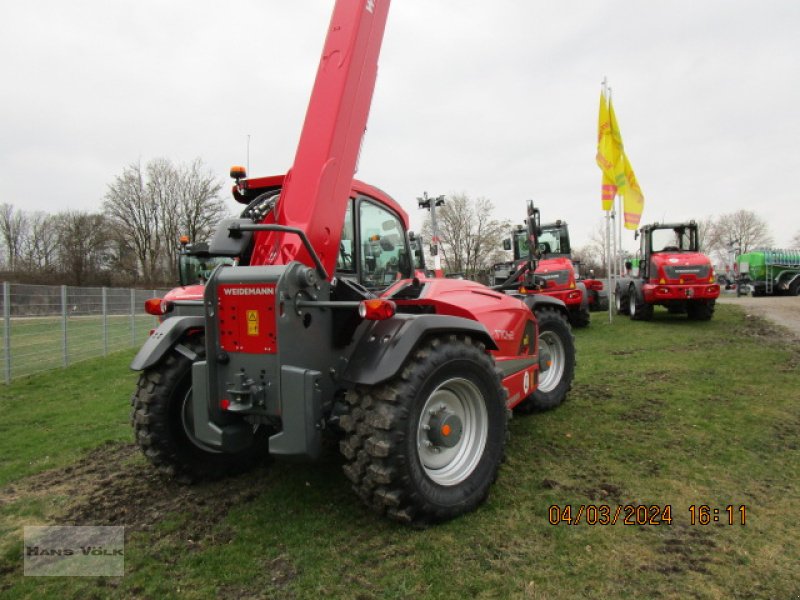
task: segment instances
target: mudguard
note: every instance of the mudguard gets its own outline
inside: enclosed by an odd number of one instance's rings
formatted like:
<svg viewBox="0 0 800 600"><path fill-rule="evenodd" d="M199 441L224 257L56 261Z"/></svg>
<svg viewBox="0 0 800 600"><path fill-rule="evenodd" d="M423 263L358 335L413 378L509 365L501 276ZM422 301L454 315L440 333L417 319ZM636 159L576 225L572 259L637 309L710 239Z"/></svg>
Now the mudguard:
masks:
<svg viewBox="0 0 800 600"><path fill-rule="evenodd" d="M549 306L558 309L566 315L567 313L567 309L564 302L556 298L542 294L534 294L530 295L520 296L520 298L534 313L536 308L544 306Z"/></svg>
<svg viewBox="0 0 800 600"><path fill-rule="evenodd" d="M459 317L440 315L424 315L398 314L390 319L372 322L361 336L357 347L351 356L341 378L345 383L368 385L375 385L388 379L397 374L408 356L422 339L432 334L451 333L467 334L485 344L488 350L496 350L497 346L484 326L479 322Z"/></svg>
<svg viewBox="0 0 800 600"><path fill-rule="evenodd" d="M186 331L192 328L204 327L205 321L203 316L183 316L167 318L153 333L144 344L129 366L131 370L140 371L155 365L178 341Z"/></svg>

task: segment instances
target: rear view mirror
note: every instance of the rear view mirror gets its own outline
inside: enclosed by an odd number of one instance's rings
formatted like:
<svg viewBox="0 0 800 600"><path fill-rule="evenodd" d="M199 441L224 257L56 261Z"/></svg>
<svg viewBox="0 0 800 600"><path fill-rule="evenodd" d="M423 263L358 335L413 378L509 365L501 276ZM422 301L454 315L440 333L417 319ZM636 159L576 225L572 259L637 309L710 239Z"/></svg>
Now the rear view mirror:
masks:
<svg viewBox="0 0 800 600"><path fill-rule="evenodd" d="M507 238L503 240L503 249L507 251L509 251L512 249L511 240Z"/></svg>

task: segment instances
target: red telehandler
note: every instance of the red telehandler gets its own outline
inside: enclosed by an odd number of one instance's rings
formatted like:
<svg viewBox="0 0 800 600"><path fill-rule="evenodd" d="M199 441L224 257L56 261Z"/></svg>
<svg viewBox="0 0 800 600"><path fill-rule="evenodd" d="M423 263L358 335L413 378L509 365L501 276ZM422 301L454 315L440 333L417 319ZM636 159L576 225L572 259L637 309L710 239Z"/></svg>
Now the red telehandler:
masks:
<svg viewBox="0 0 800 600"><path fill-rule="evenodd" d="M241 217L222 221L209 243L206 256L218 260L203 286L187 287L149 305L163 320L130 365L142 372L133 399L133 422L139 444L152 463L166 474L190 480L241 471L267 454L314 458L321 454L324 436L339 434L345 473L366 505L400 522L423 524L445 520L475 509L488 495L504 453L509 408L543 403L536 390L542 372L559 372L564 382L546 398L543 407L561 403L572 382L574 349L557 356L540 351L533 308L552 299L497 292L470 281L415 276L406 213L386 193L353 178L373 92L378 57L389 6L388 0L337 0L293 166L285 176L247 179L241 169L234 169L236 198L247 205ZM563 344L573 343L568 329Z"/></svg>

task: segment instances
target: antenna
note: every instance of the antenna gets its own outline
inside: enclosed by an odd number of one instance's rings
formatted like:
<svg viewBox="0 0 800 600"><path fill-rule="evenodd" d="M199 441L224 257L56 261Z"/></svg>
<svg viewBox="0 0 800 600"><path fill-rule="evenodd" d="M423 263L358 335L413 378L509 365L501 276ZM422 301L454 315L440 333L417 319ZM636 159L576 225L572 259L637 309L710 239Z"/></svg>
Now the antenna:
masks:
<svg viewBox="0 0 800 600"><path fill-rule="evenodd" d="M250 173L250 141L251 135L247 133L246 154L246 170L249 176Z"/></svg>

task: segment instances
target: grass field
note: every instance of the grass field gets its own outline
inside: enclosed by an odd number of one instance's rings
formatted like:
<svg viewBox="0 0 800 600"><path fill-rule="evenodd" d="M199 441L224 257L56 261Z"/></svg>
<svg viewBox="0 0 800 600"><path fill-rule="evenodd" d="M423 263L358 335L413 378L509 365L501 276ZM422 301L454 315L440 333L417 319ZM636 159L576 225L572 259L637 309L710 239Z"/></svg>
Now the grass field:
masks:
<svg viewBox="0 0 800 600"><path fill-rule="evenodd" d="M66 334L61 317L15 317L11 320L10 339L11 375L13 379L51 369L63 368L64 364L71 365L84 360L139 345L147 338L148 333L157 323L154 317L141 313L133 318L129 315L108 315L104 326L102 316L70 316L66 321ZM0 318L0 369L5 368L6 354L2 341L5 333L5 323ZM63 349L66 337L66 357Z"/></svg>
<svg viewBox="0 0 800 600"><path fill-rule="evenodd" d="M659 311L651 323L635 323L620 318L610 327L599 314L590 328L576 332L579 366L569 401L554 411L513 419L506 460L488 502L473 514L423 531L388 523L361 507L344 478L335 453L314 465L277 462L235 479L188 488L160 480L129 441L128 401L136 376L126 370L128 352L0 387L0 590L4 598L78 597L299 598L796 598L800 593L800 545L796 542L800 515L800 349L774 328L730 306L719 306L713 322L697 323ZM22 524L126 524L126 576L122 578L35 578L22 576ZM618 505L670 506L671 524L624 524L625 508L615 525L588 524L585 508L578 524L548 522L554 505L571 508L574 523L581 506L608 506L612 516ZM723 510L721 523L691 524L689 507L703 505ZM740 524L740 506L745 506L746 524ZM724 509L734 506L733 526Z"/></svg>

